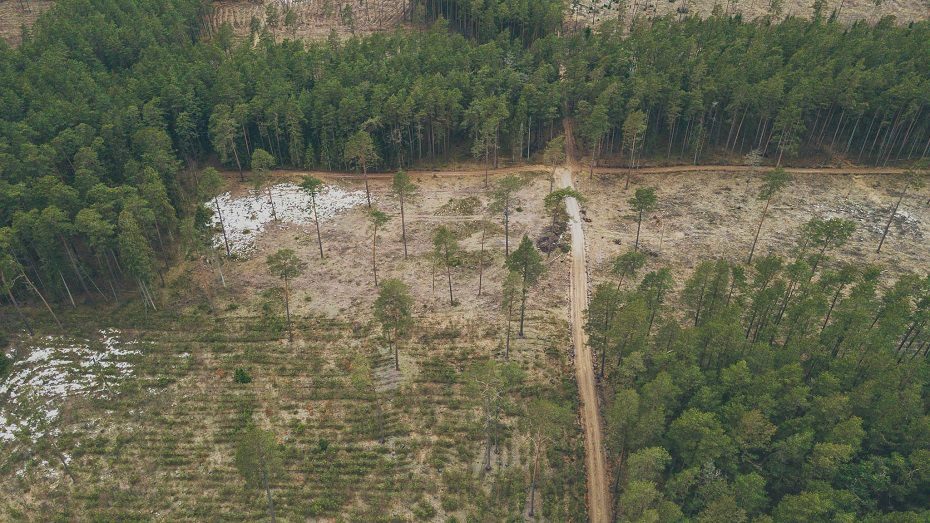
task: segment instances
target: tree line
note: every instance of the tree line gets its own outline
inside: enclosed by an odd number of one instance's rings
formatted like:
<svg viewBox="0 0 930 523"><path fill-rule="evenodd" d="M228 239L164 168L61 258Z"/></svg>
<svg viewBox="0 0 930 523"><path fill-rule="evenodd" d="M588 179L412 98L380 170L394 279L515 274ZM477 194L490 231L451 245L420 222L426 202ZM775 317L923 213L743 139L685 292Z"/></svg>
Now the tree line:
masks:
<svg viewBox="0 0 930 523"><path fill-rule="evenodd" d="M574 116L593 160L623 150L631 167L644 157L675 155L697 163L715 151L750 155L754 162L776 163L814 148L840 149L859 160L883 164L927 155L930 135L925 113L930 67L927 22L900 27L889 22L845 28L827 20L743 23L737 16L636 23L628 36L607 24L602 31L557 35L553 2L429 3L438 20L429 30L311 43L275 40L275 26L256 24L251 39L236 41L227 25L210 35L202 27L203 5L195 0L63 1L42 17L18 49L0 46L0 258L3 298L69 303L118 300L123 289L136 288L150 308L157 306L152 282L160 282L172 260L195 249L215 258L204 245L211 210L200 205L222 187L222 178L199 167L214 160L240 173L252 168L259 189L271 169L278 167L359 171L402 169L416 163L440 163L469 155L486 166L542 156L562 116ZM474 8L487 30L482 37L449 31ZM517 20L546 21L540 29L522 28ZM536 16L534 9L548 10L549 18Z"/></svg>

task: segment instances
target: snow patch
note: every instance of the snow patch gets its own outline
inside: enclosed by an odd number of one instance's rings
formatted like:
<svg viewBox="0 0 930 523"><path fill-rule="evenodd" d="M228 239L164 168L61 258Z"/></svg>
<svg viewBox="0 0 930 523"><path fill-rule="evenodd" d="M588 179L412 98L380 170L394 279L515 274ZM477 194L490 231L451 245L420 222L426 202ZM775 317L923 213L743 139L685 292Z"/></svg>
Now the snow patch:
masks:
<svg viewBox="0 0 930 523"><path fill-rule="evenodd" d="M274 204L274 214L266 189L260 193L252 192L246 196L233 198L229 192L222 194L212 201L206 203L214 212L212 220L214 228L218 231L213 238L214 248L225 249L222 227L224 224L231 253L241 257L246 257L254 252L256 238L265 228L266 224L273 222L275 213L280 222L308 225L314 223L310 196L297 185L290 183L273 185L270 189ZM320 221L325 221L348 209L364 204L366 200L366 193L362 191L349 191L333 186L325 186L317 196L316 203Z"/></svg>
<svg viewBox="0 0 930 523"><path fill-rule="evenodd" d="M42 344L25 347L24 351L28 356L15 362L6 381L0 384L0 398L6 402L0 406L0 441L13 441L20 435L35 441L47 433L55 433L54 425L60 414L60 405L70 397L85 395L105 397L113 393L114 388L120 381L134 372L133 359L141 353L137 341L123 339L118 329L99 330L99 340L76 340L62 336L45 336L35 343Z"/></svg>

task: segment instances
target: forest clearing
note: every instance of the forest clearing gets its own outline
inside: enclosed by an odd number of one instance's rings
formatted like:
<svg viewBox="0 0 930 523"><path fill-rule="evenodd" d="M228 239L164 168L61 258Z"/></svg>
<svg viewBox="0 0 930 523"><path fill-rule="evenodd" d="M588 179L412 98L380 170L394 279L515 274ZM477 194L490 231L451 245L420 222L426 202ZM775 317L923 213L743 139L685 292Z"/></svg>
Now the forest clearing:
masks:
<svg viewBox="0 0 930 523"><path fill-rule="evenodd" d="M457 176L426 172L413 175L420 196L406 203L408 259L404 260L399 207L386 176L371 177L372 202L393 217L380 233L378 264L381 278L400 278L410 285L419 328L400 352L400 372L393 369L391 355L365 323L346 323L341 318L365 318L375 298L371 260L371 230L363 201L327 216L321 226L326 259L318 260L312 222L277 224L267 214L264 232L254 235L255 251L223 264L227 288L217 294L217 272L196 264L173 276L173 289L199 282L202 294L179 294L192 312L210 302L223 319L203 333L161 323L168 319L139 320L150 325L138 333L146 348L136 362L137 376L119 384L121 400L149 404L121 423L133 426L171 428L170 416L201 411L213 395L229 396L229 412L215 411L211 436L201 436L199 446L174 447L172 461L149 464L155 472L167 463L183 463L207 449L230 445L221 435L238 409L279 410L292 414L267 421L295 439L324 417L344 420L341 424L315 433L331 444L367 448L382 429L369 426L348 441L338 427L352 427L364 420L356 417L375 401L391 420L391 447L416 453L401 458L392 452L391 465L455 488L434 461L454 431L438 438L431 426L466 427L465 402L442 374L466 369L474 357L501 356L504 328L499 307L504 243L502 216L488 210L494 185L509 174L493 175L486 190L481 168ZM629 193L646 184L662 187L657 208L645 218L640 248L649 255L644 270L668 266L682 283L711 252L729 260L746 254L760 208L755 196L762 175L749 173L683 173L635 174L630 189L624 191L625 175L598 173L591 179L584 169L575 172L575 184L585 197L583 210L588 268L597 283L607 277L609 260L627 249L636 234L629 207L610 195ZM884 256L873 251L900 175L800 175L772 213L772 220L763 233L760 252L787 253L796 240L791 234L811 217L797 209L812 209L823 217L841 216L858 222L862 230L836 256L837 261L864 259L885 263L892 275L920 268L930 249L924 240L929 209L918 195L904 203ZM530 295L526 339L514 339L510 357L530 369L525 386L555 394L568 378L576 350L569 350L569 258L557 251L546 260L547 274ZM279 287L263 268L265 256L279 248L293 248L308 264L307 272L291 282L296 335L293 344L275 342L273 333L281 331ZM550 219L541 204L549 188L549 173L531 170L520 175L526 184L517 194L521 208L510 217L513 239L525 233L537 237ZM453 271L454 308L449 306L445 277L430 266L431 232L443 224L458 231L464 263ZM319 515L352 510L360 517L375 499L399 510L409 490L379 491L378 498L346 498L348 485L326 491L333 505ZM115 428L95 404L79 396L60 403L67 419L85 419L104 433ZM82 425L64 425L71 447L62 447L72 470L91 470L103 464L83 449L90 442L73 432ZM527 465L518 438L491 454L503 471ZM432 506L449 516L457 505L446 492L417 488L424 507ZM125 452L160 455L170 450L149 434L143 440L127 439ZM330 191L364 195L364 181L354 175L332 177ZM186 479L198 482L231 466L230 456L214 451L210 466ZM252 393L223 385L239 367L250 375ZM327 372L326 382L281 372L304 364ZM307 510L289 489L279 513ZM482 297L477 297L482 226L486 229ZM52 488L64 479L41 469L26 471ZM189 499L178 486L178 503L202 503L207 491ZM424 407L441 399L442 408L432 408L428 422L418 419ZM363 478L389 464L373 462L360 469ZM582 474L581 455L573 454L574 468L559 474ZM152 502L153 492L141 483L138 502ZM230 182L232 194L251 194L253 189ZM258 338L239 347L226 340L244 336ZM298 182L302 174L288 171L275 177ZM410 394L421 399L410 406L397 401ZM484 457L472 455L474 470L481 471ZM281 201L279 213L296 212ZM242 509L212 505L215 511ZM575 488L575 500L585 496Z"/></svg>
<svg viewBox="0 0 930 523"><path fill-rule="evenodd" d="M0 352L0 521L129 521L591 522L916 523L930 519L930 97L930 23L926 0L803 2L500 0L62 0L0 2Z"/></svg>

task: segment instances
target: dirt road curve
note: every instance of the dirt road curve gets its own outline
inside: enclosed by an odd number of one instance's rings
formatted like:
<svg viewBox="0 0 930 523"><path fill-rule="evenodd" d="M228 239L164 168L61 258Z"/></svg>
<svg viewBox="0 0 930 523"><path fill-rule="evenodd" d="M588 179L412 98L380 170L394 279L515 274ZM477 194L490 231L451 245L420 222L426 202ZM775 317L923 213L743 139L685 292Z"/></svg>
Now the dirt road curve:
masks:
<svg viewBox="0 0 930 523"><path fill-rule="evenodd" d="M576 379L578 384L581 407L581 416L584 432L585 457L587 474L587 488L589 520L594 523L607 523L610 517L605 456L602 440L601 424L592 357L583 327L584 323L584 312L587 307L587 278L585 256L585 243L579 204L574 198L567 198L566 209L570 217L572 242L571 252L572 256L570 293L571 297L571 323L575 360ZM559 187L572 187L571 171L564 167L556 170Z"/></svg>

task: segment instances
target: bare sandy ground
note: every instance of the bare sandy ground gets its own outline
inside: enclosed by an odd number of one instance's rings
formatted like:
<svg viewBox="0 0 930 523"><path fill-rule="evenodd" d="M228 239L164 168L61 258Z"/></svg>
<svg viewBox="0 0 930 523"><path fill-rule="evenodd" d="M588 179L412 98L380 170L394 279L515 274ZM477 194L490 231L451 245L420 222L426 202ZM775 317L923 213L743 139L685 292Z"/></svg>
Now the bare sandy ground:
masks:
<svg viewBox="0 0 930 523"><path fill-rule="evenodd" d="M635 217L627 201L637 187L652 186L658 190L658 209L644 218L641 245L650 254L647 271L664 266L671 267L679 282L701 261L710 258L723 258L738 261L746 258L763 205L756 197L762 181L762 173L720 171L678 172L664 169L634 174L629 190L625 190L623 170L577 177L576 186L588 198L585 207L590 270L603 278L610 258L631 248L635 237ZM777 197L761 232L757 254L775 253L788 256L797 242L801 225L815 217L826 218L837 217L853 221L857 228L848 244L833 253L835 259L879 264L884 267L889 278L907 271L925 272L930 254L930 209L927 190L913 192L904 199L881 253L875 252L883 229L904 181L900 174L862 174L866 171L820 170L794 170L792 184Z"/></svg>
<svg viewBox="0 0 930 523"><path fill-rule="evenodd" d="M627 22L635 15L649 18L670 15L681 16L681 10L686 10L687 14L708 17L717 9L722 13L741 14L744 19L752 19L768 16L771 12L772 0L628 0L625 4L624 17ZM839 22L850 24L862 20L873 23L886 16L894 16L899 24L930 18L930 4L925 0L885 0L877 4L872 0L830 0L825 3L822 12L824 17L829 17L836 9ZM618 2L613 2L612 8L603 8L610 3L602 0L589 0L583 3L570 18L576 23L588 25L597 24L607 19L615 19L618 15ZM785 0L781 2L780 14L776 18L791 16L810 18L814 15L813 0Z"/></svg>
<svg viewBox="0 0 930 523"><path fill-rule="evenodd" d="M323 40L333 33L341 37L370 34L375 32L392 30L404 25L404 7L406 2L402 0L367 0L363 2L355 0L314 0L307 2L292 2L296 21L292 28L280 28L274 31L274 36L279 40L286 38L308 40ZM267 0L259 2L243 0L213 1L213 13L208 22L214 31L227 22L238 36L245 36L249 34L253 18L264 24L266 20L266 7L276 2ZM277 0L279 5L284 2Z"/></svg>
<svg viewBox="0 0 930 523"><path fill-rule="evenodd" d="M21 41L23 27L31 27L38 17L54 5L54 0L28 0L24 1L14 0L0 0L0 39L5 40L9 45L17 46Z"/></svg>
<svg viewBox="0 0 930 523"><path fill-rule="evenodd" d="M421 313L463 318L473 316L499 323L505 241L501 214L488 211L489 192L484 188L483 171L480 176L453 177L425 174L413 177L420 189L419 196L406 204L408 257L404 260L399 202L390 192L390 177L374 176L370 178L373 206L387 213L392 218L378 233L377 255L379 280L398 278L408 284ZM321 260L317 251L315 231L311 225L268 224L264 233L256 239L256 254L249 259L229 262L226 275L231 287L246 289L253 292L280 284L265 269L265 256L280 248L293 248L308 265L308 269L294 284L298 312L336 316L367 315L376 296L372 265L372 231L366 206L362 205L321 223L325 257ZM549 189L548 172L515 169L527 184L518 194L520 202L511 218L511 249L517 245L524 233L535 239L549 222L541 202ZM569 266L568 256L554 253L546 261L549 271L530 296L530 309L563 308L567 317L567 289ZM433 233L442 224L459 233L462 250L462 263L452 271L454 307L449 305L447 276L439 266L434 272L431 258ZM321 175L326 182L348 190L365 190L360 176ZM484 270L481 276L481 296L478 296L481 223L486 224ZM277 179L298 180L302 172L278 173ZM241 194L249 188L232 182L232 192ZM491 174L490 182L492 186L504 173Z"/></svg>

